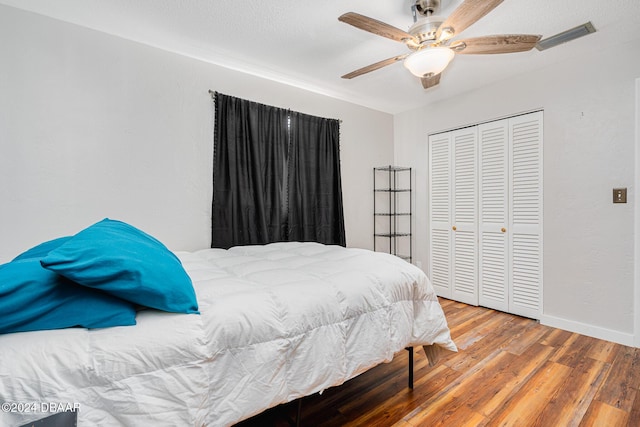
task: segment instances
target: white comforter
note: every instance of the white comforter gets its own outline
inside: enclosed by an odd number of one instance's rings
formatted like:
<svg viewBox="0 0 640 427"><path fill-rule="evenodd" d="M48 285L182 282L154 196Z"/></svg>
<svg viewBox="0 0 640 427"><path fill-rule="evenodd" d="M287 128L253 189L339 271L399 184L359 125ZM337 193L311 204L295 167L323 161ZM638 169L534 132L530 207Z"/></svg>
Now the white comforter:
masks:
<svg viewBox="0 0 640 427"><path fill-rule="evenodd" d="M455 351L441 307L429 281L421 270L394 256L363 250L308 243L279 243L262 246L252 246L177 253L193 281L202 315L182 315L149 310L138 312L136 326L89 330L73 329L0 335L0 425L19 425L71 407L79 408L78 426L152 425L157 426L223 426L232 424L278 404L340 384L382 362L390 361L395 353L406 347L433 343Z"/></svg>

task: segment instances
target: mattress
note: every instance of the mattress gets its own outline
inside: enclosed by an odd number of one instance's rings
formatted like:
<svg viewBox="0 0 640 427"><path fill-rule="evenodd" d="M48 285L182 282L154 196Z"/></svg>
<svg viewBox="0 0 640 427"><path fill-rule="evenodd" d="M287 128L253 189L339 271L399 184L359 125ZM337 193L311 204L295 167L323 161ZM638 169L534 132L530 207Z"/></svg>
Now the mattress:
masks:
<svg viewBox="0 0 640 427"><path fill-rule="evenodd" d="M20 425L66 409L78 409L78 426L156 425L161 426L228 426L277 405L341 384L376 365L390 361L404 347L433 344L455 352L445 318L429 280L420 269L392 255L359 249L308 243L290 242L176 253L193 282L201 314L176 314L147 309L137 312L136 326L90 329L77 328L0 335L0 425Z"/></svg>

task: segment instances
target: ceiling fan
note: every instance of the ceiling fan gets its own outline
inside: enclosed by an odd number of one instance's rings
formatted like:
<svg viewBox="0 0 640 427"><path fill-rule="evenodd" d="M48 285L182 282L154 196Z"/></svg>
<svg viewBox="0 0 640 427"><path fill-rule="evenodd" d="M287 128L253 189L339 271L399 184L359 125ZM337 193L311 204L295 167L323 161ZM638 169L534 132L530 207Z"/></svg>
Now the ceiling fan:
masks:
<svg viewBox="0 0 640 427"><path fill-rule="evenodd" d="M504 0L466 0L445 19L434 15L441 7L441 0L416 0L411 7L415 23L406 31L369 17L353 12L344 13L337 19L360 29L393 40L405 43L411 52L395 56L364 67L342 76L342 78L349 79L362 75L400 61L404 61L404 66L420 79L425 90L439 84L441 73L456 54L493 54L521 52L531 50L540 39L540 35L509 34L478 37L456 40L451 40L498 6Z"/></svg>

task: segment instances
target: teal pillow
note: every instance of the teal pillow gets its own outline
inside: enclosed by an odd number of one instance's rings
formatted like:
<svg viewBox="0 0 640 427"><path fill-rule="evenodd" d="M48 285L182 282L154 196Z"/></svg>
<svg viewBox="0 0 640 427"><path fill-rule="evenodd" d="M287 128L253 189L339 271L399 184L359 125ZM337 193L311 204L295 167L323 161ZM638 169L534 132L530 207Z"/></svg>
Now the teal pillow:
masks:
<svg viewBox="0 0 640 427"><path fill-rule="evenodd" d="M65 236L67 237L62 237L48 241L42 243L22 253L12 260L14 261L32 258L41 258L47 255L51 251L57 248L69 240L72 236Z"/></svg>
<svg viewBox="0 0 640 427"><path fill-rule="evenodd" d="M135 308L133 304L96 290L78 285L42 267L38 258L31 258L0 265L0 333L7 333L75 327L96 328L135 325Z"/></svg>
<svg viewBox="0 0 640 427"><path fill-rule="evenodd" d="M126 223L107 218L81 231L61 246L50 252L41 261L42 266L71 280L86 287L95 288L136 304L169 312L188 313L198 313L198 306L191 280L177 257L155 238Z"/></svg>

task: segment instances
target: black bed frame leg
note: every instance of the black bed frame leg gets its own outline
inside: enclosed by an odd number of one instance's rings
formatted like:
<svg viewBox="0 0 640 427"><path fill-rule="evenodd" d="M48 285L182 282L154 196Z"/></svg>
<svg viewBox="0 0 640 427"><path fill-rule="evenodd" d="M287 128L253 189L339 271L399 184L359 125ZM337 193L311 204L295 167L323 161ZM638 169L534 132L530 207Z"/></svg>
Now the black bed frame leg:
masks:
<svg viewBox="0 0 640 427"><path fill-rule="evenodd" d="M289 425L293 427L300 427L301 425L302 407L302 402L303 398L301 397L297 399L297 408L296 413L295 420L290 417L289 415L288 409L286 414L285 413L285 418ZM289 409L291 405L287 405L287 410L288 408Z"/></svg>
<svg viewBox="0 0 640 427"><path fill-rule="evenodd" d="M405 348L408 352L408 387L409 389L413 389L413 379L414 371L413 373L414 361L414 356L413 347L407 347Z"/></svg>
<svg viewBox="0 0 640 427"><path fill-rule="evenodd" d="M297 411L296 420L296 427L300 427L301 423L301 419L302 403L302 398L298 399Z"/></svg>

